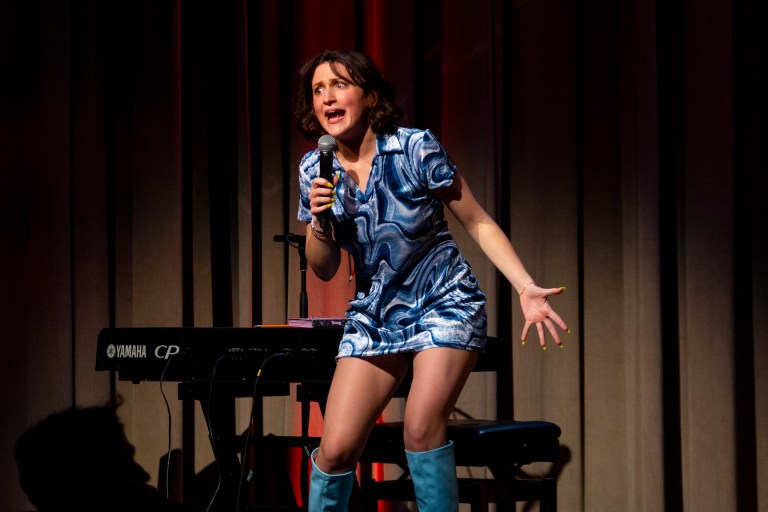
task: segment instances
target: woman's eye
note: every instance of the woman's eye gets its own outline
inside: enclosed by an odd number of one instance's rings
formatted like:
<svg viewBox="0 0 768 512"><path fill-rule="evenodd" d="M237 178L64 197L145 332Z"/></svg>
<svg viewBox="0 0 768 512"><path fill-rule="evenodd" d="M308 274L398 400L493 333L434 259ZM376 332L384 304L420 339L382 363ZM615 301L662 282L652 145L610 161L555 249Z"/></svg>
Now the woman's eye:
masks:
<svg viewBox="0 0 768 512"><path fill-rule="evenodd" d="M340 89L346 88L347 84L343 82L337 82L336 87Z"/></svg>
<svg viewBox="0 0 768 512"><path fill-rule="evenodd" d="M322 93L323 89L322 87L315 87L317 88L313 89L313 93L316 95Z"/></svg>

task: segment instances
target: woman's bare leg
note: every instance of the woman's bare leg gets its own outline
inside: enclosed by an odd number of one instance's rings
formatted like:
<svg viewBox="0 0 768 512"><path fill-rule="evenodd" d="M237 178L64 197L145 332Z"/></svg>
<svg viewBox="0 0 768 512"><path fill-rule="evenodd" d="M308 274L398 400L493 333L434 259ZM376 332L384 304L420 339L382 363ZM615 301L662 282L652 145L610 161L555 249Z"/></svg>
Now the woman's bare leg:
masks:
<svg viewBox="0 0 768 512"><path fill-rule="evenodd" d="M322 437L315 463L322 471L330 474L346 472L354 468L370 433L377 419L402 381L408 370L408 359L402 355L394 354L367 358L342 358L338 361L330 389L325 412Z"/></svg>
<svg viewBox="0 0 768 512"><path fill-rule="evenodd" d="M415 355L413 362L413 382L407 399L405 413L404 443L407 451L420 452L437 448L446 445L446 428L447 422L464 385L478 358L477 352L440 347L425 350Z"/></svg>

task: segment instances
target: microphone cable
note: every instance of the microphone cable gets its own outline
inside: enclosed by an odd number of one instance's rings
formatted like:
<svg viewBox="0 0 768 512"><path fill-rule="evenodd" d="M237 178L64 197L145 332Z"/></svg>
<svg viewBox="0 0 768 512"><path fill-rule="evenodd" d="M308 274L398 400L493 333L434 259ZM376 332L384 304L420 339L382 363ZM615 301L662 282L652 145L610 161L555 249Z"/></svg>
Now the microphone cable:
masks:
<svg viewBox="0 0 768 512"><path fill-rule="evenodd" d="M288 354L284 352L277 352L264 359L256 374L252 395L252 403L248 426L243 446L241 460L241 468L237 491L235 511L240 511L240 499L242 492L242 483L245 478L245 463L247 450L250 443L251 432L253 427L253 420L255 412L255 407L257 395L258 384L263 370L269 361L275 358L282 357L288 357Z"/></svg>
<svg viewBox="0 0 768 512"><path fill-rule="evenodd" d="M218 482L211 499L206 509L206 512L210 511L221 487L222 479L221 469L219 465L219 455L216 449L216 444L214 441L213 428L212 424L213 418L211 414L211 405L216 371L221 361L230 357L225 355L219 357L216 361L212 370L207 407L207 420L206 422L208 431L211 441L211 445L217 470Z"/></svg>
<svg viewBox="0 0 768 512"><path fill-rule="evenodd" d="M170 499L170 487L169 483L170 479L171 455L172 449L172 415L168 399L164 391L163 385L165 380L165 375L172 361L176 356L178 354L174 354L169 356L160 377L160 392L164 402L166 409L168 421L167 442L167 456L165 476L165 492L166 498Z"/></svg>

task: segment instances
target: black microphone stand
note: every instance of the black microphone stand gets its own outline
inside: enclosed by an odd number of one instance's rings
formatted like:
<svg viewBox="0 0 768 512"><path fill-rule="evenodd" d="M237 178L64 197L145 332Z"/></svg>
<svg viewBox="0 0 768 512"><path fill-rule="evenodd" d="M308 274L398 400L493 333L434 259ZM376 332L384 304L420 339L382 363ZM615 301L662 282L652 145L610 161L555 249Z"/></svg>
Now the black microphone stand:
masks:
<svg viewBox="0 0 768 512"><path fill-rule="evenodd" d="M307 262L305 250L306 236L298 235L289 232L285 235L275 235L272 241L286 243L291 246L297 248L299 257L300 274L301 280L300 288L299 311L299 318L308 318L308 298L306 284Z"/></svg>

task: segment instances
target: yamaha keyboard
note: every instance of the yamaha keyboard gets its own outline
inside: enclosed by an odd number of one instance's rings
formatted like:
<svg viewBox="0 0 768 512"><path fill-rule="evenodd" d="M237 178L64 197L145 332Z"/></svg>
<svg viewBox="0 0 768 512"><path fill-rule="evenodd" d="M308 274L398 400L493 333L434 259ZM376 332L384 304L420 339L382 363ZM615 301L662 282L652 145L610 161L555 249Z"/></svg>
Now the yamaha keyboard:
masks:
<svg viewBox="0 0 768 512"><path fill-rule="evenodd" d="M227 328L210 327L182 328L163 327L159 328L105 328L99 333L97 349L96 371L116 371L119 379L136 382L160 380L169 381L209 380L252 381L260 367L268 358L272 357L263 368L262 378L272 381L299 382L328 381L332 377L343 328L306 328L282 327Z"/></svg>

